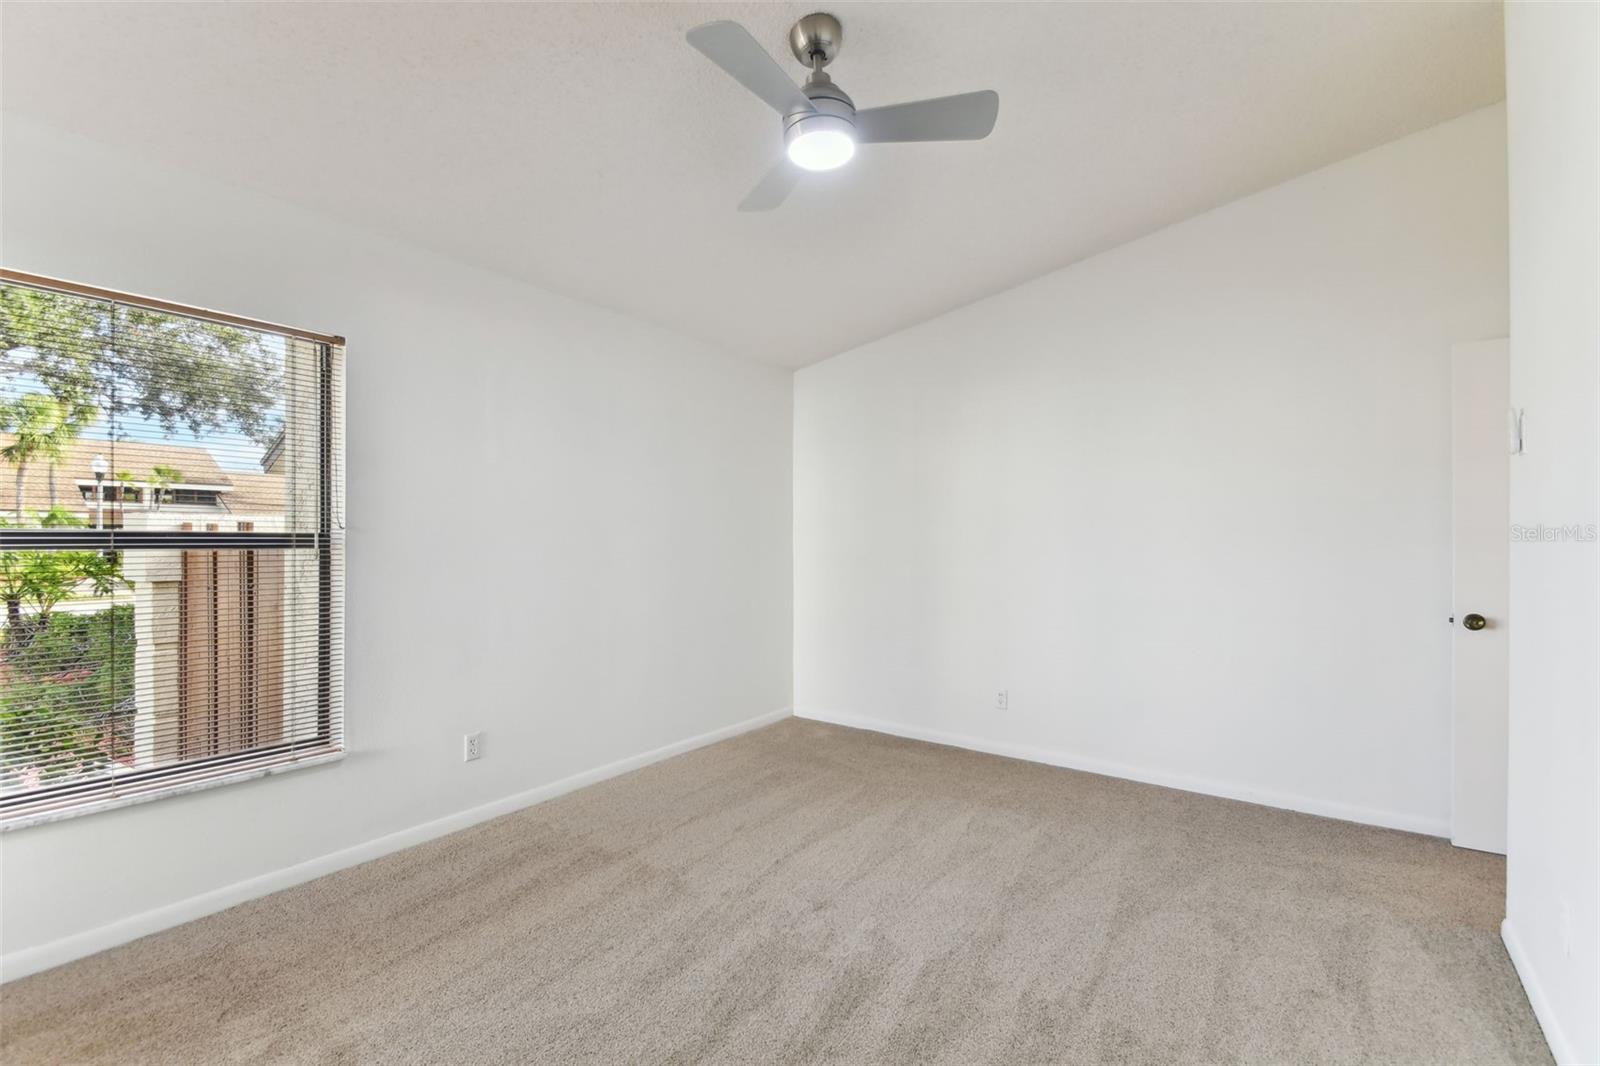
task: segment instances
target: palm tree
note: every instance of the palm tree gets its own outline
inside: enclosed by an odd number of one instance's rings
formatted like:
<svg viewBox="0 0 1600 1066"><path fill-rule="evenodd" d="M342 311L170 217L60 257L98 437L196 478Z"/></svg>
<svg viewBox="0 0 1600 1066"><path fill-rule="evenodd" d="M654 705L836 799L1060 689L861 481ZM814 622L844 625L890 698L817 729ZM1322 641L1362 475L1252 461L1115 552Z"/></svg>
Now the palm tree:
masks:
<svg viewBox="0 0 1600 1066"><path fill-rule="evenodd" d="M16 466L15 493L15 514L20 525L24 519L24 487L26 470L29 463L41 458L49 461L48 478L50 506L54 510L58 501L55 473L57 463L61 460L66 444L75 439L98 414L94 407L81 401L67 403L54 397L41 394L26 394L0 413L0 423L13 432L14 440L0 450L0 456Z"/></svg>
<svg viewBox="0 0 1600 1066"><path fill-rule="evenodd" d="M70 401L56 400L63 409L63 416L56 430L52 433L49 447L44 451L50 461L47 473L50 510L55 511L58 504L56 469L66 445L77 438L84 428L98 419L98 409L75 394Z"/></svg>
<svg viewBox="0 0 1600 1066"><path fill-rule="evenodd" d="M175 468L158 464L153 467L150 482L152 489L151 497L153 505L157 510L169 494L168 491L171 485L182 482L184 477L181 471Z"/></svg>
<svg viewBox="0 0 1600 1066"><path fill-rule="evenodd" d="M5 426L15 434L13 441L0 450L0 455L16 467L15 492L15 515L19 525L24 523L24 486L26 469L29 463L42 456L54 458L60 455L60 443L57 436L65 419L64 407L59 401L43 394L27 394L15 401L5 413Z"/></svg>

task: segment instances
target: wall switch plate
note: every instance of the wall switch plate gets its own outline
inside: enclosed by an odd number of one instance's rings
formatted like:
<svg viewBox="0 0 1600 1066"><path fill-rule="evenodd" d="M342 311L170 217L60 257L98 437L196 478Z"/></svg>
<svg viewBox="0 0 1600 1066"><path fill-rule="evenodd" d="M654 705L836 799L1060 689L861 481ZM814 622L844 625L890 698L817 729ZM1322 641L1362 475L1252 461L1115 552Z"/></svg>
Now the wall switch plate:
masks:
<svg viewBox="0 0 1600 1066"><path fill-rule="evenodd" d="M1009 695L1008 690L1002 690L997 694L996 707L997 710L1007 710L1009 703Z"/></svg>
<svg viewBox="0 0 1600 1066"><path fill-rule="evenodd" d="M475 732L464 735L463 740L463 761L474 761L482 757L483 732Z"/></svg>

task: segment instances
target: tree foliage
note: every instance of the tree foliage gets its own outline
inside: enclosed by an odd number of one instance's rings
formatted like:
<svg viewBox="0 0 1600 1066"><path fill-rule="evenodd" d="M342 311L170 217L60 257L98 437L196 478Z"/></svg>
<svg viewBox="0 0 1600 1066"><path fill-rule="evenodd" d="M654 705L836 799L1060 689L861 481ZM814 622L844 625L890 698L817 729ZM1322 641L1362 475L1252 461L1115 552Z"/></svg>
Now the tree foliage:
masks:
<svg viewBox="0 0 1600 1066"><path fill-rule="evenodd" d="M88 770L128 754L132 708L134 628L132 606L121 605L87 614L58 612L61 603L89 591L99 598L132 585L122 574L120 555L95 551L60 551L0 550L0 597L6 602L6 626L0 637L0 750L0 777L8 787L19 774L35 774L43 781ZM42 517L45 526L82 526L84 521L58 507Z"/></svg>
<svg viewBox="0 0 1600 1066"><path fill-rule="evenodd" d="M98 418L98 410L80 394L65 393L61 396L27 392L10 403L0 402L0 428L12 433L12 441L0 449L0 456L16 467L15 488L15 513L21 515L23 507L25 471L31 462L41 459L49 463L49 490L51 507L57 504L55 469L66 445Z"/></svg>
<svg viewBox="0 0 1600 1066"><path fill-rule="evenodd" d="M134 410L171 434L181 426L196 435L229 428L267 445L279 430L279 416L274 412L282 382L282 358L258 332L168 313L13 285L0 285L0 385L6 378L30 374L62 405L87 404L113 416Z"/></svg>
<svg viewBox="0 0 1600 1066"><path fill-rule="evenodd" d="M119 588L132 588L131 583L123 576L120 555L101 551L25 550L0 550L0 598L6 603L7 639L17 641L26 640L31 632L48 626L53 610L65 600L81 592L88 592L97 597L109 596ZM84 526L83 520L59 507L41 516L44 527ZM0 519L0 528L10 524Z"/></svg>
<svg viewBox="0 0 1600 1066"><path fill-rule="evenodd" d="M111 761L127 759L132 753L134 650L133 607L121 605L90 614L62 614L26 641L18 641L16 631L8 628L4 640L4 684L0 686L0 778L7 787L29 787L99 769Z"/></svg>

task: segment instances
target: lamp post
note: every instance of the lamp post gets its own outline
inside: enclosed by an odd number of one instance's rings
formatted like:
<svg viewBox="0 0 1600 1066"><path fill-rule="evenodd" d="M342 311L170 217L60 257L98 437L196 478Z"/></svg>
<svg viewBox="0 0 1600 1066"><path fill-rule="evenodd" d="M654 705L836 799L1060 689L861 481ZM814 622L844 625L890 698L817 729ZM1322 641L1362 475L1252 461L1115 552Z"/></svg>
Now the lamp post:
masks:
<svg viewBox="0 0 1600 1066"><path fill-rule="evenodd" d="M96 483L96 528L103 530L104 492L103 483L109 469L108 464L104 456L97 453L92 460L91 467Z"/></svg>

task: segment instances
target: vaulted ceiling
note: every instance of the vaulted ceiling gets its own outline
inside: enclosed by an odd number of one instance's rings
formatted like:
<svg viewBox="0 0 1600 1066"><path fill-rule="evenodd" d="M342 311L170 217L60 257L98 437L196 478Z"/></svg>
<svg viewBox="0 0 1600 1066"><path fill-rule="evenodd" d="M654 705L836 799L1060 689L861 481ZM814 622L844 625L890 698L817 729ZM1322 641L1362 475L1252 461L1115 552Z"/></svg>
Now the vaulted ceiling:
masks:
<svg viewBox="0 0 1600 1066"><path fill-rule="evenodd" d="M777 212L741 215L734 207L782 151L779 118L683 42L688 28L716 17L738 19L798 78L804 74L785 49L786 28L814 4L5 4L0 12L0 101L7 110L271 195L701 338L735 355L801 366L1327 163L1499 100L1504 95L1499 4L1445 3L831 4L845 31L844 52L829 70L862 107L983 88L1000 91L999 124L986 142L866 146L847 169L812 178Z"/></svg>

